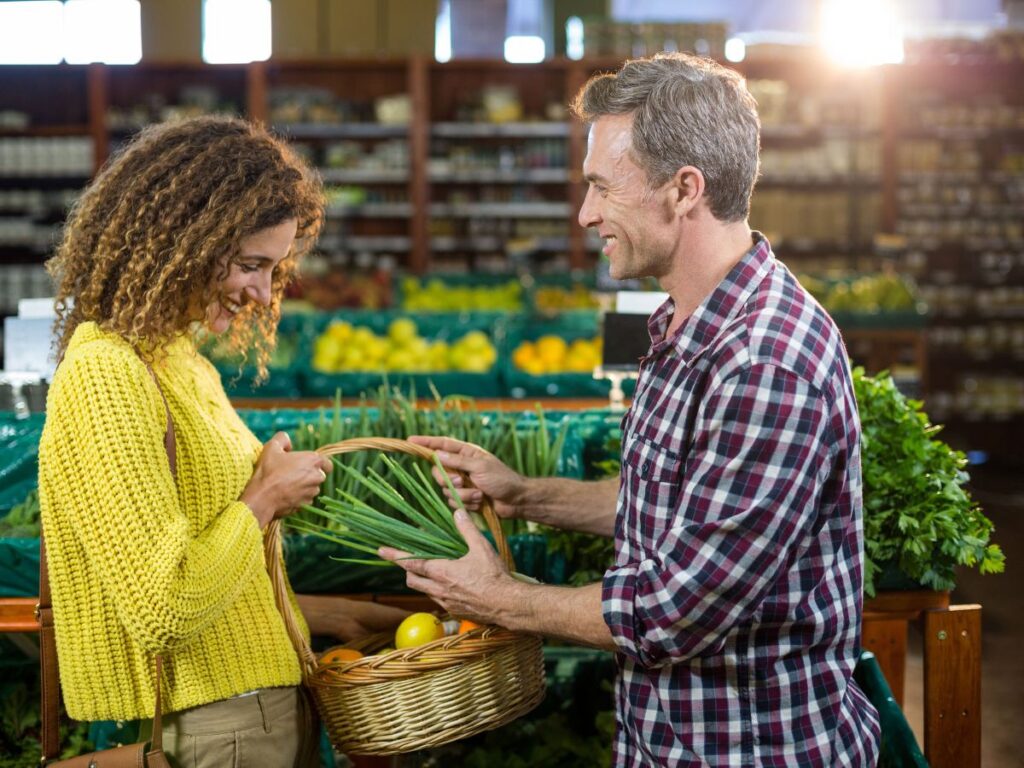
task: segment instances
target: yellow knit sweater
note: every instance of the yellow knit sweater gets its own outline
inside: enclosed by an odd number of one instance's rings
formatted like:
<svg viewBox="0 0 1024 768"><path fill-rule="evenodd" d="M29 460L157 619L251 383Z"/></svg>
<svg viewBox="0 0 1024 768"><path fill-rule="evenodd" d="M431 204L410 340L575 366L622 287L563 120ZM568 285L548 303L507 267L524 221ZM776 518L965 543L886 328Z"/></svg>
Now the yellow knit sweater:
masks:
<svg viewBox="0 0 1024 768"><path fill-rule="evenodd" d="M155 705L153 653L165 653L164 709L173 712L262 687L292 685L300 682L299 663L275 604L262 553L262 535L254 515L238 498L250 478L261 445L229 404L216 371L188 339L177 340L154 368L171 412L177 440L177 483L171 474L164 444L166 413L161 394L145 365L125 341L88 321L76 328L49 392L46 421L39 447L40 507L46 536L60 674L67 711L76 720L151 718Z"/></svg>

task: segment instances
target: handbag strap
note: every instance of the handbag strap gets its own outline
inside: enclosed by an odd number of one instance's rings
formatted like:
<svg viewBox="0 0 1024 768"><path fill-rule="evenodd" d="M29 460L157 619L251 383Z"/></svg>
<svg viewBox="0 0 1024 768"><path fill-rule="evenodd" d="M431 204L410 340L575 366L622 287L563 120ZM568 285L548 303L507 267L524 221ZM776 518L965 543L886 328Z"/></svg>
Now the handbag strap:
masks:
<svg viewBox="0 0 1024 768"><path fill-rule="evenodd" d="M41 712L41 742L42 750L41 765L56 758L59 751L59 712L60 692L59 669L53 620L52 600L49 582L45 542L45 535L40 531L40 558L39 597L36 612L40 627ZM161 695L162 655L155 655L155 687L156 697L150 750L157 751L162 750L162 706ZM157 378L151 367L147 365L164 403L167 423L164 443L172 475L176 479L176 442L174 426L168 403Z"/></svg>

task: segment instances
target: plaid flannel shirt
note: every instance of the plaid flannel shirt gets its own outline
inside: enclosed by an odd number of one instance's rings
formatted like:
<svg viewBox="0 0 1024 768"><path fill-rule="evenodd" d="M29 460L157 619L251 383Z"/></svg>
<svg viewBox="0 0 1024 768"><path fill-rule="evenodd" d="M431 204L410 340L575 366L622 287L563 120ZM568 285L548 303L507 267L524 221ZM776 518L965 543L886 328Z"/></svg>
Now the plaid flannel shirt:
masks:
<svg viewBox="0 0 1024 768"><path fill-rule="evenodd" d="M615 532L616 563L603 577L603 613L618 648L616 766L860 766L876 764L880 730L876 712L851 678L858 650L862 604L862 510L858 412L844 349L835 323L773 256L767 241L755 232L755 245L671 338L664 338L674 307L670 298L648 320L652 346L644 357L633 403L623 422L622 473Z"/></svg>

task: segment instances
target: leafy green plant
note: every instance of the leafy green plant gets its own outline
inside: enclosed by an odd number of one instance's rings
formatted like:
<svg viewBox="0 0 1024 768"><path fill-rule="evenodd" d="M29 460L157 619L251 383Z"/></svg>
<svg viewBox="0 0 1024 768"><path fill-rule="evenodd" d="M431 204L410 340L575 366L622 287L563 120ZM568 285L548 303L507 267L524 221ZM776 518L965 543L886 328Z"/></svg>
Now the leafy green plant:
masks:
<svg viewBox="0 0 1024 768"><path fill-rule="evenodd" d="M1003 572L1004 556L998 545L990 543L993 525L967 491L966 457L935 437L942 427L930 424L921 402L904 397L887 372L871 377L858 367L852 373L862 427L862 458L865 536L865 593L874 597L876 578L885 564L894 563L902 573L932 589L943 590L954 587L956 566L977 567L983 573Z"/></svg>
<svg viewBox="0 0 1024 768"><path fill-rule="evenodd" d="M6 670L9 679L0 688L0 768L21 768L38 765L41 754L40 737L40 697L37 665L28 665L20 670L14 670L14 674L22 679L10 680L11 670ZM93 751L93 746L88 737L89 723L71 721L62 715L59 726L61 750L60 759L67 759Z"/></svg>
<svg viewBox="0 0 1024 768"><path fill-rule="evenodd" d="M40 513L38 493L38 489L32 489L23 501L11 508L7 515L0 519L0 537L21 538L31 538L40 536Z"/></svg>

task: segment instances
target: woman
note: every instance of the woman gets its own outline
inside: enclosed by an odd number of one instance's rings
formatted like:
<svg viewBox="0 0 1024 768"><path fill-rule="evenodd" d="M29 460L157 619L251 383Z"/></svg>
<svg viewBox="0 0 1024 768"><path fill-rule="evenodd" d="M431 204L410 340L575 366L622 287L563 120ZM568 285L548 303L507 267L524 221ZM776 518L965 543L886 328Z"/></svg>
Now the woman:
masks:
<svg viewBox="0 0 1024 768"><path fill-rule="evenodd" d="M165 749L182 765L308 765L316 752L312 718L300 692L300 668L277 608L262 556L262 528L315 497L331 463L312 452L291 451L288 436L280 432L262 447L230 405L214 367L196 350L197 333L223 334L234 349L251 351L262 376L274 341L282 291L322 226L322 190L316 177L290 149L258 127L232 118L203 118L148 128L100 173L71 212L60 249L48 265L58 285L56 327L59 364L51 386L39 455L41 516L46 537L61 680L68 714L78 720L147 718L154 714L154 655L163 656L164 728ZM315 597L307 602L313 632L345 636L399 621L404 613L355 603L347 616Z"/></svg>

